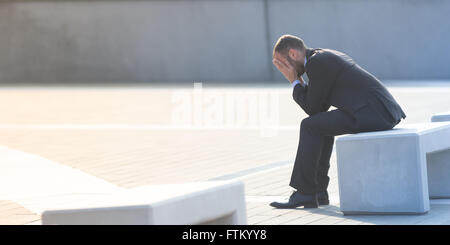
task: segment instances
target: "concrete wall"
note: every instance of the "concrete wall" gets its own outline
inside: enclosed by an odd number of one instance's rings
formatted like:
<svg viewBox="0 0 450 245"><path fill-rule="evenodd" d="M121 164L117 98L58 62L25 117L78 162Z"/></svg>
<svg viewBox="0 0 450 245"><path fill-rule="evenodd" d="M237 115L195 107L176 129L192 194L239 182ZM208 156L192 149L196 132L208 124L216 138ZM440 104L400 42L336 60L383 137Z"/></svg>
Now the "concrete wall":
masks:
<svg viewBox="0 0 450 245"><path fill-rule="evenodd" d="M427 1L383 0L373 1L351 0L336 1L330 0L301 1L269 0L174 0L153 1L149 0L71 1L62 0L48 1L21 0L17 1L0 1L0 82L151 82L182 81L191 82L284 80L271 64L271 49L277 38L284 33L299 35L311 47L333 48L347 53L368 70L383 79L450 79L450 69L446 69L450 63L450 23L447 16L450 11L450 1Z"/></svg>
<svg viewBox="0 0 450 245"><path fill-rule="evenodd" d="M375 1L349 0L338 1L330 0L306 1L269 1L270 40L273 44L279 36L285 33L289 33L300 36L310 46L337 49L350 55L362 66L380 78L389 79L450 79L450 1L440 0L427 1L423 0L379 0Z"/></svg>

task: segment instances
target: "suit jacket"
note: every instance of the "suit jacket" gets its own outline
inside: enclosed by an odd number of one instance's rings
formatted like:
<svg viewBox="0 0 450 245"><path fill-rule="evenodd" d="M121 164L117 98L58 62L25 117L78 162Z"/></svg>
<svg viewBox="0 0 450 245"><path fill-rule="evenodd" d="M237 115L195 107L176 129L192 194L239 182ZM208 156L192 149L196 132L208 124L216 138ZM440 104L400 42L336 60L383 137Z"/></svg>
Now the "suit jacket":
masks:
<svg viewBox="0 0 450 245"><path fill-rule="evenodd" d="M306 73L309 79L308 86L304 87L298 84L294 87L293 94L294 99L308 115L313 115L319 112L327 111L331 105L353 115L359 109L369 104L372 105L373 109L384 115L388 114L393 122L397 122L406 117L402 109L382 83L374 76L354 62L349 56L341 52L335 50L318 48L307 48L306 53L307 62L306 65Z"/></svg>

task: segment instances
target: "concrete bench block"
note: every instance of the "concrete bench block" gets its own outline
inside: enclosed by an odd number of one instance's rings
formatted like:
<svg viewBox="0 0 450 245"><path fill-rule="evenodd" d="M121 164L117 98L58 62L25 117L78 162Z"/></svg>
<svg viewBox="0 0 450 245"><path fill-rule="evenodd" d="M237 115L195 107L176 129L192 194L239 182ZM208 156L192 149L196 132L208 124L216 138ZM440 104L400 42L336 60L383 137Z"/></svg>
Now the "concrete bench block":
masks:
<svg viewBox="0 0 450 245"><path fill-rule="evenodd" d="M432 122L441 122L450 121L450 111L447 112L441 113L440 113L433 115L431 119Z"/></svg>
<svg viewBox="0 0 450 245"><path fill-rule="evenodd" d="M42 224L89 225L181 225L214 224L247 225L245 202L244 185L241 181L208 181L206 182L195 182L183 184L170 184L145 186L118 192L105 196L86 201L81 204L71 203L56 209L44 211L42 215Z"/></svg>
<svg viewBox="0 0 450 245"><path fill-rule="evenodd" d="M345 214L396 213L425 213L429 211L429 197L450 197L450 122L434 123L415 124L398 126L391 130L374 132L360 133L338 137L336 141L337 164L340 202L340 209Z"/></svg>

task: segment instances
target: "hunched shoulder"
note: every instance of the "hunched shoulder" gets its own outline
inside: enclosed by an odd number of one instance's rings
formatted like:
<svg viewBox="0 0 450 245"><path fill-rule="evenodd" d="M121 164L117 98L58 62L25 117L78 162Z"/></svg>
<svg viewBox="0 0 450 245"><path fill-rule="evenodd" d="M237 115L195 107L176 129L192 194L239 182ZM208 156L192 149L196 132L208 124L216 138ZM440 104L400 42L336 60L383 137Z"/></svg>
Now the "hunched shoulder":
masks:
<svg viewBox="0 0 450 245"><path fill-rule="evenodd" d="M339 51L328 49L320 49L312 55L311 56L306 65L307 70L308 68L308 63L313 66L319 63L323 66L320 67L327 67L334 70L350 66L354 64L354 62L351 57L344 53Z"/></svg>
<svg viewBox="0 0 450 245"><path fill-rule="evenodd" d="M320 63L323 63L324 60L327 59L327 54L321 49L319 50L318 50L314 53L311 55L306 64L306 69L309 70L308 68L311 68L311 66L314 66Z"/></svg>
<svg viewBox="0 0 450 245"><path fill-rule="evenodd" d="M334 78L338 77L341 72L346 67L350 67L353 62L348 56L341 52L333 50L327 49L320 49L310 56L307 62L306 67L306 71L309 77L313 77L317 78L317 76L323 77L325 79L330 79L334 80Z"/></svg>

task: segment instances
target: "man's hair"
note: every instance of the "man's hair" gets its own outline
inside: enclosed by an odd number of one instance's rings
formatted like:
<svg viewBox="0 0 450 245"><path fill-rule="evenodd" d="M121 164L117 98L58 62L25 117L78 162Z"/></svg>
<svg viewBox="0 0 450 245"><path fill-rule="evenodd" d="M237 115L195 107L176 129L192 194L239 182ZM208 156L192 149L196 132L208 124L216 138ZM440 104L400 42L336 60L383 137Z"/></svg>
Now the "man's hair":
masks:
<svg viewBox="0 0 450 245"><path fill-rule="evenodd" d="M298 37L291 35L286 34L286 35L281 36L276 43L273 49L273 55L277 52L283 54L287 54L288 50L291 49L295 49L301 51L302 51L306 48L307 48L302 39Z"/></svg>

